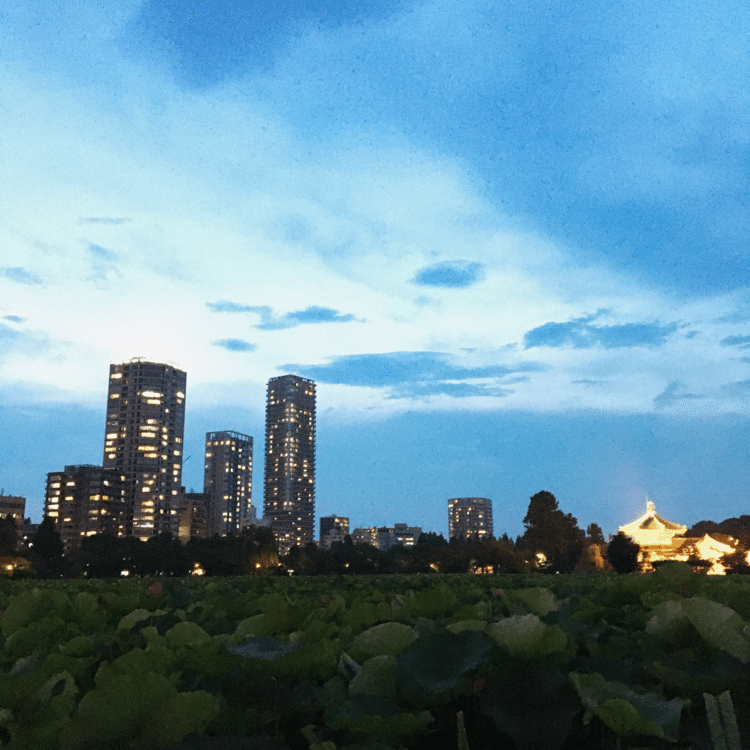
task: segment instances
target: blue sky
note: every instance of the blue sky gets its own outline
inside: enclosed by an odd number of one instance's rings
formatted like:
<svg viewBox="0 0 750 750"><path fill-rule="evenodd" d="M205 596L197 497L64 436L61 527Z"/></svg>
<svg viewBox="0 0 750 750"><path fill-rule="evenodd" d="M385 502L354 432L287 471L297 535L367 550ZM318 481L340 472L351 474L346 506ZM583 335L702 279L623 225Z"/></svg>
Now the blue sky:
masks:
<svg viewBox="0 0 750 750"><path fill-rule="evenodd" d="M21 1L0 9L0 480L4 492L26 495L33 519L41 516L45 474L67 464L101 461L107 365L139 356L175 363L188 372L185 485L200 488L203 433L226 428L255 435L255 503L261 506L264 387L269 378L292 370L318 382L318 512L350 515L353 527L407 522L446 533L448 497L479 494L494 499L496 533L519 534L530 495L545 488L584 525L596 521L609 533L642 512L648 495L666 517L685 523L745 514L750 391L750 211L750 8L739 2L576 3L458 0L379 2L164 0L41 4Z"/></svg>

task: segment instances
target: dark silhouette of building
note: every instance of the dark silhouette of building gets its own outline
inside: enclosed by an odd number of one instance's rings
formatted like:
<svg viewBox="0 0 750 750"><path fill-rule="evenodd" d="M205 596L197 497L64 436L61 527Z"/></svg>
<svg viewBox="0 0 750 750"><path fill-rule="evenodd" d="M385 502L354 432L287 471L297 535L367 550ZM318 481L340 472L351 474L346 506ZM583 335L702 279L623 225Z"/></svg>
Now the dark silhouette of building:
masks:
<svg viewBox="0 0 750 750"><path fill-rule="evenodd" d="M336 516L330 516L320 517L320 527L319 546L323 548L329 549L334 542L341 542L349 533L349 518Z"/></svg>
<svg viewBox="0 0 750 750"><path fill-rule="evenodd" d="M480 539L491 537L493 533L492 501L486 498L474 497L449 499L449 538Z"/></svg>
<svg viewBox="0 0 750 750"><path fill-rule="evenodd" d="M315 407L316 391L314 382L294 375L284 375L269 380L267 391L265 443L264 515L269 518L277 538L280 553L284 555L294 544L304 545L313 541L314 529L315 469Z"/></svg>
<svg viewBox="0 0 750 750"><path fill-rule="evenodd" d="M7 495L0 492L0 516L5 517L10 514L14 519L18 527L24 524L25 517L25 513L26 497Z"/></svg>
<svg viewBox="0 0 750 750"><path fill-rule="evenodd" d="M44 516L54 522L66 551L77 548L84 537L99 533L123 534L125 504L124 500L126 484L125 477L116 470L93 465L69 465L61 472L52 472L47 475Z"/></svg>
<svg viewBox="0 0 750 750"><path fill-rule="evenodd" d="M181 495L178 536L181 543L186 543L191 539L204 539L207 535L207 522L206 497L204 493L189 492Z"/></svg>
<svg viewBox="0 0 750 750"><path fill-rule="evenodd" d="M126 363L110 365L104 456L103 464L105 468L115 469L126 477L124 533L145 539L167 531L177 537L183 454L186 373L169 364L151 362L137 358Z"/></svg>
<svg viewBox="0 0 750 750"><path fill-rule="evenodd" d="M207 528L208 536L218 535L223 536L240 532L254 516L252 509L253 437L232 431L220 431L206 433L204 481L204 489L207 517Z"/></svg>

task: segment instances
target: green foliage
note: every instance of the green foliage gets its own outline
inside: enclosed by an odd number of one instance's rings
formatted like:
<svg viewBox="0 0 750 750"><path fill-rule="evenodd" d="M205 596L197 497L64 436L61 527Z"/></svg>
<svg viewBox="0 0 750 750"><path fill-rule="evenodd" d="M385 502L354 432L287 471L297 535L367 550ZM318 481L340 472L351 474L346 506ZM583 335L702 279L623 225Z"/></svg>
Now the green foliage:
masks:
<svg viewBox="0 0 750 750"><path fill-rule="evenodd" d="M554 750L630 747L684 750L723 743L727 750L750 745L750 585L744 577L720 579L693 574L683 566L665 566L652 576L419 576L300 578L163 579L160 590L147 580L0 582L3 648L0 652L0 742L13 750L137 749L194 750L243 748L390 749Z"/></svg>
<svg viewBox="0 0 750 750"><path fill-rule="evenodd" d="M532 554L542 553L546 559L545 569L554 573L571 573L581 558L585 547L585 535L577 525L577 520L570 514L563 514L553 494L543 490L531 497L527 513L524 519L526 530L520 541L521 546Z"/></svg>
<svg viewBox="0 0 750 750"><path fill-rule="evenodd" d="M639 568L639 563L638 559L640 551L640 546L622 532L618 532L618 534L612 538L608 545L606 555L609 562L618 574L624 574L637 572Z"/></svg>
<svg viewBox="0 0 750 750"><path fill-rule="evenodd" d="M734 709L729 691L726 691L716 698L708 693L704 694L706 708L709 727L714 750L741 750L740 738Z"/></svg>
<svg viewBox="0 0 750 750"><path fill-rule="evenodd" d="M567 636L561 628L547 625L534 614L516 615L492 624L489 628L489 634L511 657L522 659L538 659L563 650L567 643Z"/></svg>

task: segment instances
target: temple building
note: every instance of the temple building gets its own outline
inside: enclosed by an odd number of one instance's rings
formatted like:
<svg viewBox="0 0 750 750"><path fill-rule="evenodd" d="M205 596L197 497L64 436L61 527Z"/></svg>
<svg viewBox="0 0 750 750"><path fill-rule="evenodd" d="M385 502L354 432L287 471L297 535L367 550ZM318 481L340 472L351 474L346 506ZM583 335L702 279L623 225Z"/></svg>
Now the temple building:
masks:
<svg viewBox="0 0 750 750"><path fill-rule="evenodd" d="M647 500L647 509L645 514L629 524L619 527L619 531L632 538L641 548L639 559L642 571L647 572L653 570L653 563L670 560L685 561L692 559L699 559L711 564L707 571L709 574L724 575L725 569L721 562L722 555L734 553L737 543L731 536L716 533L706 534L701 537L686 537L687 526L669 521L656 513L653 501Z"/></svg>

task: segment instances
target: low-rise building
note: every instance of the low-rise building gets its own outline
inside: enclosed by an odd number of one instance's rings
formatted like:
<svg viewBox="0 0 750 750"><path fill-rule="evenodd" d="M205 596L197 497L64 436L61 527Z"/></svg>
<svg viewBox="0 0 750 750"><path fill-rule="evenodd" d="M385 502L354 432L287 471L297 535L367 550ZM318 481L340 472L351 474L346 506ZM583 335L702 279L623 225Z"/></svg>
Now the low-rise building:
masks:
<svg viewBox="0 0 750 750"><path fill-rule="evenodd" d="M206 497L205 493L188 492L183 494L180 509L178 532L179 539L184 545L192 538L197 538L202 539L207 537L207 520Z"/></svg>
<svg viewBox="0 0 750 750"><path fill-rule="evenodd" d="M78 547L83 537L98 533L124 534L125 489L125 478L119 470L90 465L69 465L61 472L52 472L47 475L44 516L53 519L67 552Z"/></svg>
<svg viewBox="0 0 750 750"><path fill-rule="evenodd" d="M320 528L319 547L329 550L334 542L343 542L345 537L349 534L349 518L334 515L330 516L325 516L320 518Z"/></svg>
<svg viewBox="0 0 750 750"><path fill-rule="evenodd" d="M416 545L422 531L420 527L410 527L405 523L398 523L391 527L377 527L377 545L380 550L385 551L395 546L399 546L410 547Z"/></svg>
<svg viewBox="0 0 750 750"><path fill-rule="evenodd" d="M378 542L377 535L377 531L376 527L362 528L358 527L351 532L350 535L354 544L365 544L376 547Z"/></svg>

